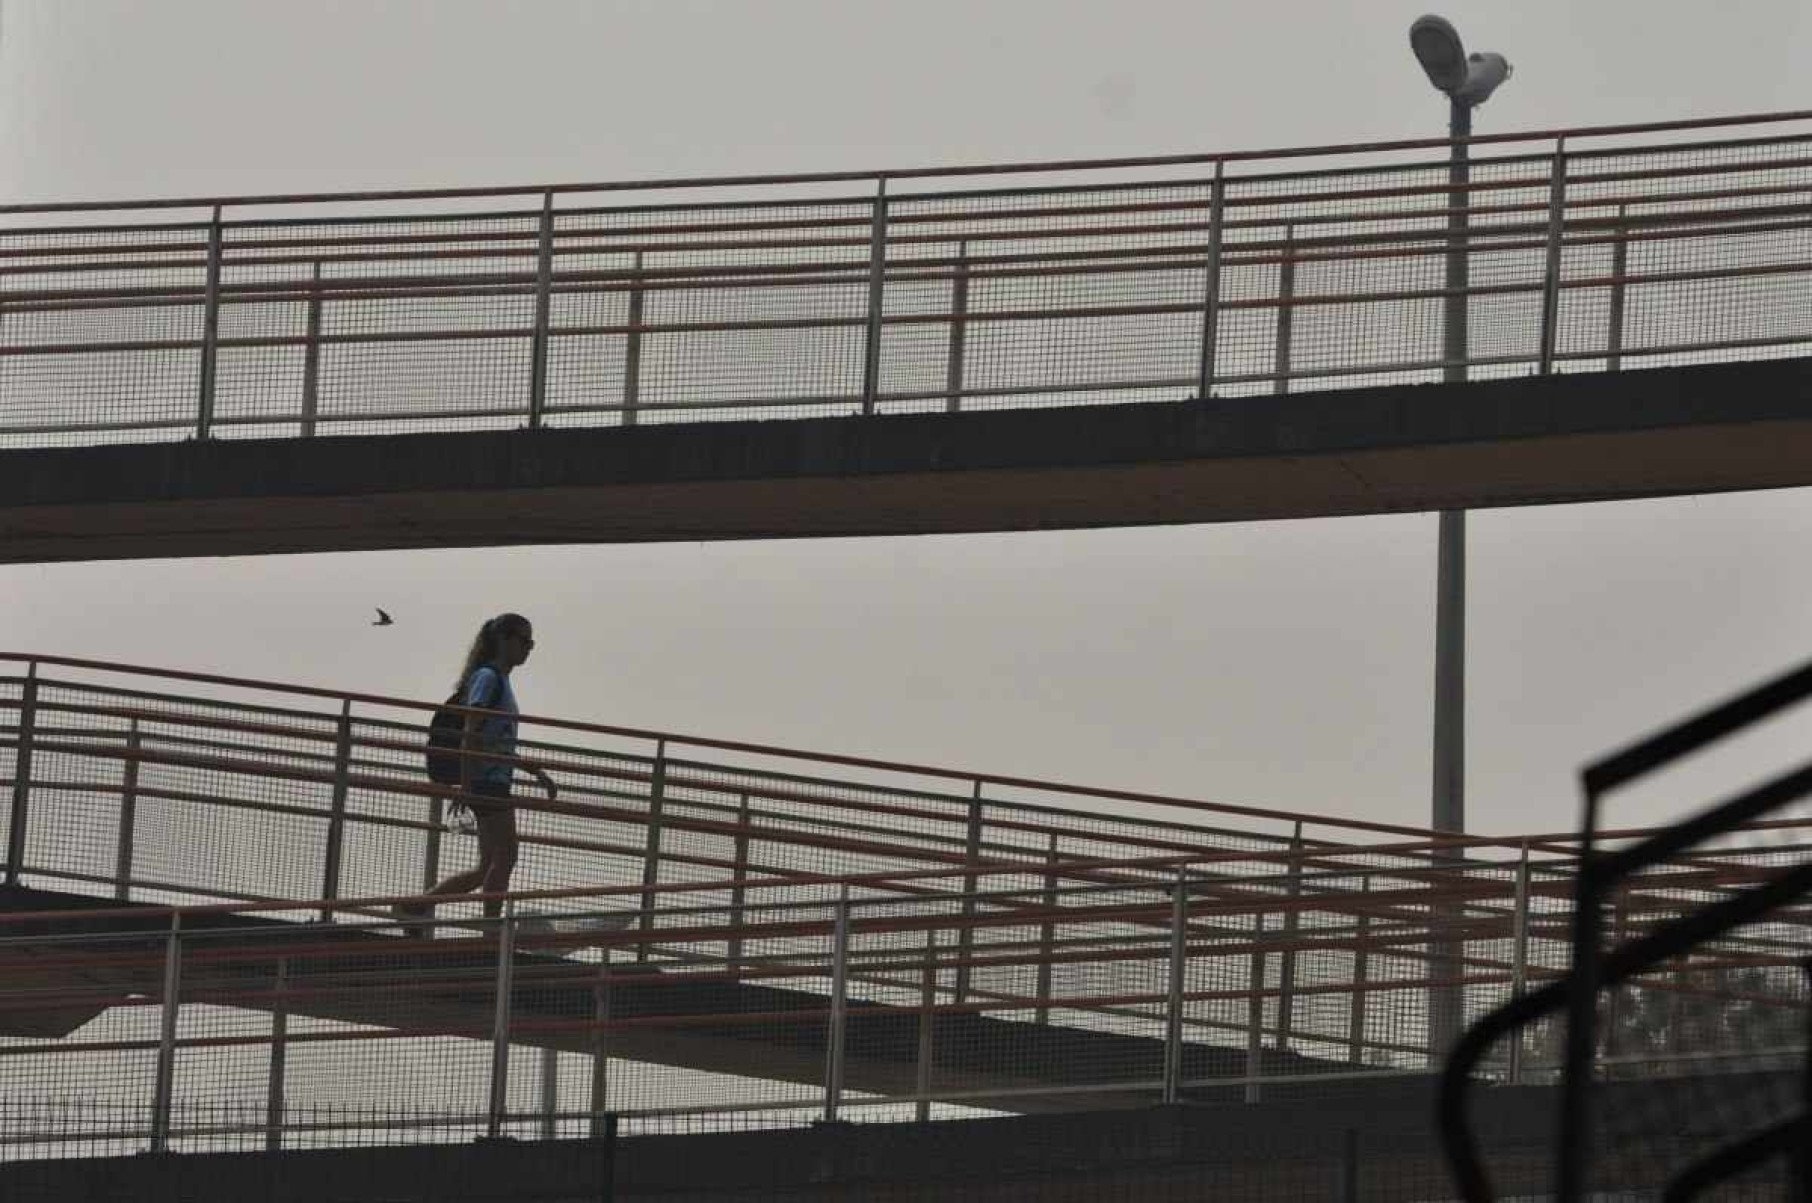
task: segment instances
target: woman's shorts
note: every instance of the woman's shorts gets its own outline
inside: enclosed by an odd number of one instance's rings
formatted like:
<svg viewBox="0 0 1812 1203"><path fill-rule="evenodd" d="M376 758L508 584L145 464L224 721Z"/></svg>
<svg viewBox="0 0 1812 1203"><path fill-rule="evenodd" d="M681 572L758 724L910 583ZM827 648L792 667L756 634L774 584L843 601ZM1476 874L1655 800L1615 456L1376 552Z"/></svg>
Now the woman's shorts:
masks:
<svg viewBox="0 0 1812 1203"><path fill-rule="evenodd" d="M507 781L480 781L472 784L469 790L467 801L474 814L497 814L511 810L511 784Z"/></svg>

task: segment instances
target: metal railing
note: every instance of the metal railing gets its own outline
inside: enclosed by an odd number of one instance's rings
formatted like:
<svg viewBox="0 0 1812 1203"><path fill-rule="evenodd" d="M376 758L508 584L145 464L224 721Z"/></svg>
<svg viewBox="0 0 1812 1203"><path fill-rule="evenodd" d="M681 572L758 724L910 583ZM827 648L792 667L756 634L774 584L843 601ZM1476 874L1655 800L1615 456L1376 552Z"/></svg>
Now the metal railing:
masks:
<svg viewBox="0 0 1812 1203"><path fill-rule="evenodd" d="M605 1113L647 1130L685 1115L708 1127L1118 1106L1191 1099L1254 1100L1284 1091L1429 1073L1440 1059L1430 1001L1456 997L1465 1016L1539 988L1566 968L1574 847L1563 839L1431 841L1400 829L527 718L523 748L559 781L558 802L522 801L525 856L504 918L484 920L475 899L444 902L428 939L391 917L391 903L414 896L464 844L436 821L447 794L422 772L427 704L50 657L13 657L0 688L0 802L8 867L0 943L0 1156L436 1140L497 1133L581 1135ZM1781 822L1769 854L1681 856L1631 881L1615 902L1620 929L1640 931L1689 899L1735 890L1799 854L1803 822ZM1551 1081L1560 1055L1552 1033L1533 1031L1494 1050L1485 1072L1502 1082ZM1667 1048L1602 1052L1611 1073L1701 1067L1721 1050L1683 1024ZM1775 962L1783 949L1754 943L1730 949L1741 965ZM1687 977L1671 985L1684 1001L1718 993Z"/></svg>
<svg viewBox="0 0 1812 1203"><path fill-rule="evenodd" d="M1455 247L1444 140L1211 155L860 173L511 188L0 206L0 447L215 438L583 426L1173 400L1441 379L1445 266ZM1796 113L1475 138L1458 235L1468 265L1469 375L1474 378L1798 354L1812 338L1812 113Z"/></svg>

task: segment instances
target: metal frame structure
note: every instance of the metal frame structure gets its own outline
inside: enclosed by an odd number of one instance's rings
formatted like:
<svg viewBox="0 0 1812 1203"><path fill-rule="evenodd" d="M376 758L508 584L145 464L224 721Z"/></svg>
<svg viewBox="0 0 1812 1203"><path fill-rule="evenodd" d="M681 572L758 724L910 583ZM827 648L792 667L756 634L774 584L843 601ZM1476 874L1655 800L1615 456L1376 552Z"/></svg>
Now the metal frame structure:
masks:
<svg viewBox="0 0 1812 1203"><path fill-rule="evenodd" d="M1682 1168L1665 1197L1687 1198L1779 1154L1791 1153L1787 1180L1792 1199L1812 1195L1812 1093L1812 1041L1806 1038L1805 929L1812 886L1812 862L1801 848L1782 849L1741 879L1734 879L1656 921L1630 924L1620 903L1636 878L1691 861L1734 834L1750 833L1812 794L1812 765L1798 765L1635 842L1606 841L1603 822L1606 797L1812 698L1812 665L1807 663L1591 764L1582 773L1584 804L1570 928L1569 970L1540 988L1511 999L1481 1018L1458 1043L1442 1072L1440 1115L1442 1137L1458 1186L1467 1203L1487 1203L1496 1197L1470 1121L1469 1097L1481 1064L1506 1040L1521 1045L1522 1031L1544 1017L1565 1015L1565 1038L1554 1148L1554 1197L1561 1203L1575 1203L1594 1189L1594 1088L1602 1073L1608 991L1613 1028L1617 989L1665 969L1675 985L1692 972L1722 964L1791 971L1798 989L1774 1001L1793 1010L1795 1046L1785 1050L1804 1082L1787 1117L1757 1130L1722 1134L1732 1141ZM1737 940L1732 934L1761 923L1774 928L1770 936ZM1769 953L1750 956L1760 943Z"/></svg>
<svg viewBox="0 0 1812 1203"><path fill-rule="evenodd" d="M420 759L429 704L52 657L13 657L0 682L0 767L12 776L5 822L10 910L0 913L0 1157L160 1149L264 1148L532 1133L582 1135L617 1115L637 1131L679 1121L712 1126L1262 1099L1285 1087L1429 1074L1437 1062L1430 999L1460 996L1471 1011L1542 988L1564 969L1576 846L1564 838L1440 840L1400 829L531 718L523 748L561 781L561 802L523 804L524 858L503 919L480 919L474 899L444 904L431 939L411 934L389 911L420 890L428 860L461 839L438 828ZM1767 866L1705 853L1667 863L1619 894L1620 923L1638 930L1666 915L1681 888L1717 892L1755 880ZM1508 1083L1552 1080L1559 1051L1520 1041L1491 1058L1488 1072ZM1698 1065L1706 1050L1683 1046L1676 1060Z"/></svg>
<svg viewBox="0 0 1812 1203"><path fill-rule="evenodd" d="M1812 113L1797 113L1469 138L1471 174L1455 188L1445 140L1118 160L604 184L0 206L0 448L195 438L273 437L888 413L1158 400L1443 379L1463 367L1471 378L1800 353L1812 339ZM1472 337L1460 364L1443 345L1444 314L1454 307L1452 222L1466 216L1461 293Z"/></svg>

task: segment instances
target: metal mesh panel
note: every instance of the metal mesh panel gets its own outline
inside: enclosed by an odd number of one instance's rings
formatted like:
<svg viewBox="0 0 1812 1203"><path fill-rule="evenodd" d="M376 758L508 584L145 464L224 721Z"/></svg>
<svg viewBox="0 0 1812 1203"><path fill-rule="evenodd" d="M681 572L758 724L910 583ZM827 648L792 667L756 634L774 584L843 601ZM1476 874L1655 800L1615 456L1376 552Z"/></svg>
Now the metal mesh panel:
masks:
<svg viewBox="0 0 1812 1203"><path fill-rule="evenodd" d="M29 216L72 223L0 232L0 443L17 447L198 437L265 437L924 412L1186 399L1208 385L1222 397L1435 380L1450 367L1479 378L1794 354L1812 338L1806 136L1731 130L1694 142L1655 143L1615 131L1474 147L1463 189L1438 150L1226 160L1218 190L1202 163L1139 181L1106 166L1055 185L958 189L893 178L886 196L827 196L810 180L668 189L646 204L623 192L502 197L515 211L395 214L388 200L287 205L279 219L257 204L223 206L217 221L132 224L130 210ZM1450 270L1462 266L1467 334L1459 363L1444 364Z"/></svg>

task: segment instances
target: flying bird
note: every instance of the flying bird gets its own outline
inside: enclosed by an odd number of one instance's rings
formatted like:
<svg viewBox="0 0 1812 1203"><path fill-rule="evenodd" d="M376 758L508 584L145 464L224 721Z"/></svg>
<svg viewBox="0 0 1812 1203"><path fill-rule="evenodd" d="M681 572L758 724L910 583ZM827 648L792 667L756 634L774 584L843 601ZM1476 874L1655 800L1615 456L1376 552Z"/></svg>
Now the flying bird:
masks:
<svg viewBox="0 0 1812 1203"><path fill-rule="evenodd" d="M377 626L392 625L394 621L389 614L381 608L376 608L377 618L371 625Z"/></svg>

